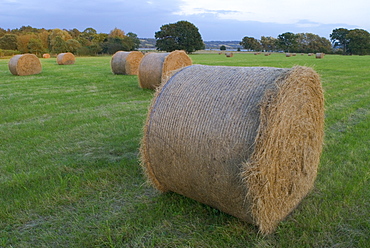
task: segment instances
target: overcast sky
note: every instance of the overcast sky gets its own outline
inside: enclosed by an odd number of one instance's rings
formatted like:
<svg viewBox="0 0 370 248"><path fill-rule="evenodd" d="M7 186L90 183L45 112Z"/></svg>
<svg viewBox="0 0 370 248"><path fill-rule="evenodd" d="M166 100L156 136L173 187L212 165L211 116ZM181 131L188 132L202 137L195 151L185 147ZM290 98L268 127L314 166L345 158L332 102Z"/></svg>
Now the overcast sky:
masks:
<svg viewBox="0 0 370 248"><path fill-rule="evenodd" d="M225 41L234 40L239 41L246 36L253 37L258 39L262 36L271 36L276 38L280 34L285 32L302 33L310 32L328 38L333 29L342 27L348 29L361 28L370 32L370 0L335 1L331 0L87 0L0 0L0 27L4 29L12 29L30 25L31 27L51 29L55 28L68 29L76 28L81 31L90 27L96 29L98 33L108 33L116 27L126 32L133 32L141 38L154 38L155 32L160 30L162 25L183 20L193 23L199 30L204 41L218 40Z"/></svg>

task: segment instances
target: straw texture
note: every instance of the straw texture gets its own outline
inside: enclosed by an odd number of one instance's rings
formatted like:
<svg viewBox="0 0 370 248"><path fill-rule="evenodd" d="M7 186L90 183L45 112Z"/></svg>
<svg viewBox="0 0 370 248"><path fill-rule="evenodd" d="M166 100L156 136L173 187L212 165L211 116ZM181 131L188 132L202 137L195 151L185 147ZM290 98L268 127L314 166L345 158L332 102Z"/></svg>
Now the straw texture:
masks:
<svg viewBox="0 0 370 248"><path fill-rule="evenodd" d="M75 63L75 56L71 53L60 53L59 55L58 53L57 59L57 63L60 65L71 65Z"/></svg>
<svg viewBox="0 0 370 248"><path fill-rule="evenodd" d="M250 223L258 225L261 232L265 234L273 232L278 224L282 220L294 209L313 186L316 175L322 147L324 110L322 89L319 77L311 68L299 67L288 69L258 67L254 68L193 65L182 69L173 75L170 80L159 88L150 107L142 141L141 154L142 165L150 182L162 192L173 191L214 207Z"/></svg>
<svg viewBox="0 0 370 248"><path fill-rule="evenodd" d="M316 53L316 57L317 59L321 59L325 57L323 56L326 54L322 53Z"/></svg>
<svg viewBox="0 0 370 248"><path fill-rule="evenodd" d="M192 61L188 55L183 51L177 50L170 53L148 53L143 57L139 67L138 78L140 88L155 89L162 83L166 82L168 78L171 74L174 71L190 65L192 65Z"/></svg>
<svg viewBox="0 0 370 248"><path fill-rule="evenodd" d="M13 75L24 76L28 75L32 75L41 73L42 69L42 67L41 63L39 59L36 55L32 54L23 54L21 55L16 55L11 58L8 64L8 67L10 71Z"/></svg>
<svg viewBox="0 0 370 248"><path fill-rule="evenodd" d="M137 75L138 73L138 69L141 61L144 55L140 52L138 51L127 52L121 51L117 51L112 57L111 62L111 66L112 72L115 74L132 75Z"/></svg>

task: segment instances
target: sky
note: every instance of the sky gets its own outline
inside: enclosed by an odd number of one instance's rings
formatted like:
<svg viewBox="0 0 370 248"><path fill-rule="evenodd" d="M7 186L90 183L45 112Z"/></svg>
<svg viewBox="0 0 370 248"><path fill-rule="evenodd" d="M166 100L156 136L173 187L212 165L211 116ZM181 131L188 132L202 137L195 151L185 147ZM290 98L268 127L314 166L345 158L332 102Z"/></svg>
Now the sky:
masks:
<svg viewBox="0 0 370 248"><path fill-rule="evenodd" d="M280 34L287 32L300 33L313 33L329 39L334 28L364 29L370 32L370 0L335 1L331 0L87 0L0 0L0 28L7 29L13 29L25 26L50 29L56 28L69 30L75 28L82 31L87 28L93 28L99 33L108 33L115 28L119 28L126 33L131 32L137 34L139 38L154 38L155 32L159 31L161 26L183 20L193 23L198 29L204 41L240 41L246 36L260 39L262 35L276 37Z"/></svg>

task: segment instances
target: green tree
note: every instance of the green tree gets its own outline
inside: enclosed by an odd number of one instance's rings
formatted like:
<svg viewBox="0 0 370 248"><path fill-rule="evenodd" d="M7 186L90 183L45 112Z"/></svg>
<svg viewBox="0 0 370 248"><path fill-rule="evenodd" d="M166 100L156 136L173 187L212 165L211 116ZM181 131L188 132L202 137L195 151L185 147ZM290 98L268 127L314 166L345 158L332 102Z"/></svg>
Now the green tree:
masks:
<svg viewBox="0 0 370 248"><path fill-rule="evenodd" d="M1 28L0 29L0 38L4 36L6 34L6 30Z"/></svg>
<svg viewBox="0 0 370 248"><path fill-rule="evenodd" d="M128 33L127 34L127 38L128 36L131 40L133 44L132 50L138 50L138 49L140 46L140 41L137 35L137 34L130 32Z"/></svg>
<svg viewBox="0 0 370 248"><path fill-rule="evenodd" d="M344 28L337 28L339 29L334 29L330 35L330 38L332 43L334 47L341 48L343 52L343 54L347 54L348 52L348 44L349 42L347 36L349 32L349 30Z"/></svg>
<svg viewBox="0 0 370 248"><path fill-rule="evenodd" d="M81 45L77 40L73 39L69 39L67 42L66 40L67 52L76 53L77 51L81 46Z"/></svg>
<svg viewBox="0 0 370 248"><path fill-rule="evenodd" d="M297 48L297 35L294 35L296 34L289 32L288 32L278 35L277 40L277 48L282 50L286 52L291 52L296 50Z"/></svg>
<svg viewBox="0 0 370 248"><path fill-rule="evenodd" d="M62 51L63 50L67 49L61 45L63 42L62 43L59 39L61 39L65 42L64 43L68 40L73 38L72 37L67 31L59 29L53 29L50 34L49 37L49 49L52 51L60 50L62 46L63 47ZM54 44L57 42L57 37L59 37L58 39L58 44ZM54 46L56 45L58 46L55 50Z"/></svg>
<svg viewBox="0 0 370 248"><path fill-rule="evenodd" d="M4 36L0 38L0 49L9 50L17 50L17 36L13 34L5 34Z"/></svg>
<svg viewBox="0 0 370 248"><path fill-rule="evenodd" d="M226 50L226 46L225 45L221 45L220 48L221 51L225 51Z"/></svg>
<svg viewBox="0 0 370 248"><path fill-rule="evenodd" d="M362 55L370 54L370 34L368 31L361 29L353 29L355 30L350 30L346 37L348 40L348 49L351 54L355 54Z"/></svg>
<svg viewBox="0 0 370 248"><path fill-rule="evenodd" d="M297 45L296 52L307 53L315 53L320 52L329 53L332 51L331 44L329 40L323 37L321 37L315 34L309 33L298 33L297 35L296 33L297 41Z"/></svg>
<svg viewBox="0 0 370 248"><path fill-rule="evenodd" d="M97 31L95 29L91 28L86 28L80 35L80 37L85 39L91 42L97 35Z"/></svg>
<svg viewBox="0 0 370 248"><path fill-rule="evenodd" d="M68 51L68 49L66 41L59 36L57 36L54 41L53 44L52 50L53 52L58 54L59 53L63 53Z"/></svg>
<svg viewBox="0 0 370 248"><path fill-rule="evenodd" d="M31 38L29 42L28 41L28 46L29 52L30 52L39 56L41 56L42 53L44 53L45 49L42 44L41 40L39 39Z"/></svg>
<svg viewBox="0 0 370 248"><path fill-rule="evenodd" d="M178 21L177 23L167 24L162 26L159 32L158 30L155 34L157 51L158 50L170 52L176 50L183 50L187 52L187 53L191 53L197 50L204 49L205 46L201 36L197 27L193 24L187 21Z"/></svg>
<svg viewBox="0 0 370 248"><path fill-rule="evenodd" d="M252 37L249 37L245 36L239 44L242 46L243 46L244 49L256 51L260 51L262 47L260 42L256 39Z"/></svg>
<svg viewBox="0 0 370 248"><path fill-rule="evenodd" d="M261 38L260 42L263 50L266 51L275 51L276 49L276 38L271 37L269 36L270 37L261 36Z"/></svg>

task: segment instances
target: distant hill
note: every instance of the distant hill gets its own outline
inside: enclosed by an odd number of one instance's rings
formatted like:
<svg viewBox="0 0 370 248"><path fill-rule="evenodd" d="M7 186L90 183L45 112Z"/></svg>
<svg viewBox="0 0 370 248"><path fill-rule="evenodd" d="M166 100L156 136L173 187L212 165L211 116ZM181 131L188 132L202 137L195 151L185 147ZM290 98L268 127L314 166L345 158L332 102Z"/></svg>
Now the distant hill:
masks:
<svg viewBox="0 0 370 248"><path fill-rule="evenodd" d="M243 47L239 45L240 41L205 41L204 44L205 42L206 49L216 49L218 50L223 45L228 49L234 49L241 48ZM146 48L153 49L155 48L156 40L153 38L139 38L140 42L140 48Z"/></svg>

